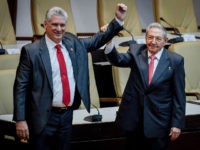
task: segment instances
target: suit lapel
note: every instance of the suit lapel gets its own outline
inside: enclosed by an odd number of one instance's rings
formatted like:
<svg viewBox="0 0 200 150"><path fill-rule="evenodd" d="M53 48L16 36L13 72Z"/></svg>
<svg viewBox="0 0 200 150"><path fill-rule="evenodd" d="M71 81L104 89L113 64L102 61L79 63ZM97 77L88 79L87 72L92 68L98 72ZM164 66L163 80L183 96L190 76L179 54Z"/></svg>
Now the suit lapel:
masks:
<svg viewBox="0 0 200 150"><path fill-rule="evenodd" d="M140 73L142 78L143 84L146 86L144 87L149 87L148 80L148 60L147 49L145 48L141 48L141 53L139 52L140 50L138 52L140 53L136 54L135 53L135 58L137 65L140 70ZM158 65L156 69L150 85L151 88L153 84L154 86L155 84L155 83L159 81L160 76L163 75L164 71L168 69L168 67L170 64L170 62L167 51L168 50L164 49L160 59Z"/></svg>
<svg viewBox="0 0 200 150"><path fill-rule="evenodd" d="M47 46L45 40L44 36L41 40L40 47L40 54L42 62L44 66L47 78L50 84L51 89L53 92L53 87L52 74L50 58Z"/></svg>
<svg viewBox="0 0 200 150"><path fill-rule="evenodd" d="M159 61L158 65L155 71L152 79L152 83L150 84L153 84L158 81L160 76L162 75L165 70L167 70L168 67L170 63L170 61L169 61L166 49L164 49Z"/></svg>
<svg viewBox="0 0 200 150"><path fill-rule="evenodd" d="M71 43L70 39L66 37L65 40L62 41L66 48L68 52L72 63L74 75L76 80L76 76L78 71L78 66L76 60L79 60L75 57L78 57L79 53L75 50Z"/></svg>
<svg viewBox="0 0 200 150"><path fill-rule="evenodd" d="M144 82L144 84L147 88L148 84L148 62L147 49L144 49L139 56L138 62L139 62L138 66L139 66L141 74L142 74L142 79Z"/></svg>

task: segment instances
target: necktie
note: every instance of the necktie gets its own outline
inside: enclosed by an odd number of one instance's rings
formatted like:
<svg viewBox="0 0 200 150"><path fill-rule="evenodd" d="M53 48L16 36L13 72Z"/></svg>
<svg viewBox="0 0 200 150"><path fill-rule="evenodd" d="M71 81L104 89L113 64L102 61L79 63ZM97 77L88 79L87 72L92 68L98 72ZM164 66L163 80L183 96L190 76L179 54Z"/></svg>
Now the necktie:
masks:
<svg viewBox="0 0 200 150"><path fill-rule="evenodd" d="M151 55L150 58L149 68L149 72L148 79L150 85L153 75L154 65L154 61L156 57L153 55Z"/></svg>
<svg viewBox="0 0 200 150"><path fill-rule="evenodd" d="M61 49L61 44L60 46L59 44L55 46L57 50L57 58L59 63L60 71L61 79L62 83L63 95L63 102L67 107L70 101L70 90L68 78L66 65L65 62Z"/></svg>

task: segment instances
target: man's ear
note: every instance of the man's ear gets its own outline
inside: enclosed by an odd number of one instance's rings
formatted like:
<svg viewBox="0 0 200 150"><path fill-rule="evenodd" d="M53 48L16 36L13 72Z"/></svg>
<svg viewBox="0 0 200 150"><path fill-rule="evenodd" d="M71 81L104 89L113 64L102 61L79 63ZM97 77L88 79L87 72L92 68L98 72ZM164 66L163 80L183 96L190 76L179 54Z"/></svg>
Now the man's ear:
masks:
<svg viewBox="0 0 200 150"><path fill-rule="evenodd" d="M168 39L169 38L165 38L165 43L167 43Z"/></svg>
<svg viewBox="0 0 200 150"><path fill-rule="evenodd" d="M47 23L46 19L43 24L40 25L45 29L46 29Z"/></svg>

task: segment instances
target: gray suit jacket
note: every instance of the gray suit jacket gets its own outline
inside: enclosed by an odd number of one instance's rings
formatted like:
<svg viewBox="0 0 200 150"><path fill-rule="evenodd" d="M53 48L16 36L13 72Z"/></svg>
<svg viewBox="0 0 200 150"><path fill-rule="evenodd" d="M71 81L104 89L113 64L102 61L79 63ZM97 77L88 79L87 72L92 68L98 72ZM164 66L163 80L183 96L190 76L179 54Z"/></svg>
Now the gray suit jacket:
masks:
<svg viewBox="0 0 200 150"><path fill-rule="evenodd" d="M44 127L49 117L52 105L53 91L53 87L51 67L50 59L46 43L44 36L43 38L31 44L24 46L21 51L20 62L17 71L14 87L14 115L13 120L26 120L34 133L39 133ZM89 38L79 39L75 36L70 33L65 34L62 41L69 53L72 63L76 85L75 98L73 106L74 109L79 107L81 98L88 112L90 111L90 104L88 62L88 57L87 53L91 51L95 50L102 46L118 33L123 27L119 25L117 21L113 20L109 25L108 29L105 33L103 32L99 32L94 36Z"/></svg>
<svg viewBox="0 0 200 150"><path fill-rule="evenodd" d="M136 45L131 45L129 50L126 54L121 54L116 51L116 49L112 50L113 51L107 55L112 64L121 67L130 67L131 69L130 75L126 86L123 94L123 98L120 106L116 120L116 123L123 129L127 131L135 131L141 128L144 130L144 134L148 137L160 137L167 136L171 127L183 128L184 124L185 112L185 82L184 61L183 57L175 53L173 53L165 49L162 54L150 85L148 83L148 61L147 50L146 45L138 45L134 44Z"/></svg>

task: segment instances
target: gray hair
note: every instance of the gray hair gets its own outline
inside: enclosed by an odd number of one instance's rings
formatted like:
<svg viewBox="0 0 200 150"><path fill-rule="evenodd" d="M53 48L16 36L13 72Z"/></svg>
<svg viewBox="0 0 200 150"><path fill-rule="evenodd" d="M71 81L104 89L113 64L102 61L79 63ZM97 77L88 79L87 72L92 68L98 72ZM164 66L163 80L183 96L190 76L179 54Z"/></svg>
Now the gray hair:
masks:
<svg viewBox="0 0 200 150"><path fill-rule="evenodd" d="M147 34L151 28L157 28L163 31L163 34L166 39L167 37L167 32L165 28L160 24L156 22L152 22L154 23L149 24L147 28L146 29L146 36Z"/></svg>
<svg viewBox="0 0 200 150"><path fill-rule="evenodd" d="M53 7L51 8L47 11L45 16L45 20L50 21L52 16L56 15L54 16L60 16L64 17L64 18L67 23L68 17L68 16L67 12L63 9L59 7Z"/></svg>

